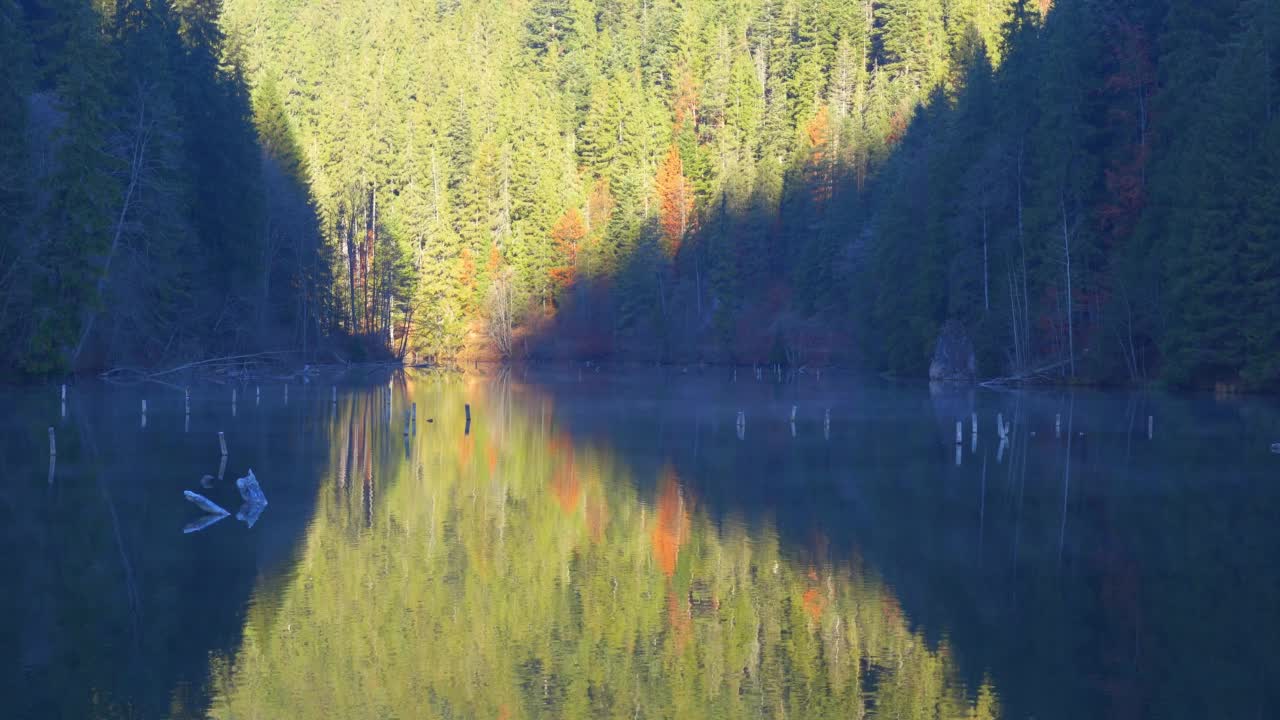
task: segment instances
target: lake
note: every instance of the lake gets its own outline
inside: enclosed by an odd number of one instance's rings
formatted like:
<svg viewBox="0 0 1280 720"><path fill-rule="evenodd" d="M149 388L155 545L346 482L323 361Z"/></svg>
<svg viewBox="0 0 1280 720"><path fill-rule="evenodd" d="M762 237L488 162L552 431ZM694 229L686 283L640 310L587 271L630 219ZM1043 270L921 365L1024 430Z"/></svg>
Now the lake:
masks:
<svg viewBox="0 0 1280 720"><path fill-rule="evenodd" d="M0 390L6 413L0 421L0 521L4 538L0 622L0 715L19 718L1137 718L1280 717L1280 454L1280 405L1270 399L1137 392L959 390L812 373L789 377L750 369L605 371L588 368L460 376L413 371L328 382L193 386L188 415L181 387L84 382L68 388L65 415L55 386ZM246 513L234 481L252 469L270 505ZM184 490L199 492L231 513L216 522L183 498ZM49 426L56 431L57 461L50 468Z"/></svg>

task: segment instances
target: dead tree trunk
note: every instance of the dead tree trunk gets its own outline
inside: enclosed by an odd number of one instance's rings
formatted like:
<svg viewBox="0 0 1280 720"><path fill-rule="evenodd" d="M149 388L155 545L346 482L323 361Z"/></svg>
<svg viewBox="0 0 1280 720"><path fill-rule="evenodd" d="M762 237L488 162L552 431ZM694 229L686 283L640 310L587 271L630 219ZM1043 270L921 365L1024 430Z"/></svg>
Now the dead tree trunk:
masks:
<svg viewBox="0 0 1280 720"><path fill-rule="evenodd" d="M137 122L129 147L128 168L129 175L117 220L113 229L111 245L96 283L96 295L100 298L103 294L109 278L112 263L118 251L128 217L143 171L147 148L152 129L151 122L147 115L146 94L139 86ZM90 309L86 318L78 341L72 355L70 365L74 368L92 331L98 312Z"/></svg>

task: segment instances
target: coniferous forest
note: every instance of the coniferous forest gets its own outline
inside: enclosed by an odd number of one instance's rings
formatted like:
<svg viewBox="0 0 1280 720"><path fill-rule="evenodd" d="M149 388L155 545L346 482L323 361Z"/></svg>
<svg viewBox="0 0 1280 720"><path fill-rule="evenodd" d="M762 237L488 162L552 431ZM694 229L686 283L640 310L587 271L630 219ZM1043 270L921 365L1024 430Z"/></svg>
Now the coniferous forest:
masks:
<svg viewBox="0 0 1280 720"><path fill-rule="evenodd" d="M974 353L977 377L1280 389L1280 0L159 0L0 0L0 369L13 378L255 352L290 352L302 360L489 357L838 365L925 377L941 337Z"/></svg>

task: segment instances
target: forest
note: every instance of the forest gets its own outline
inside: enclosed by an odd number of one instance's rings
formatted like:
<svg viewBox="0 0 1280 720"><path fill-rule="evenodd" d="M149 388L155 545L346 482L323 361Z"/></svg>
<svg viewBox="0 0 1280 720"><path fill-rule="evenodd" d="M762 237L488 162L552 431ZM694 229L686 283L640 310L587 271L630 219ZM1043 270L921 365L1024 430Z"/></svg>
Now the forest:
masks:
<svg viewBox="0 0 1280 720"><path fill-rule="evenodd" d="M397 357L412 362L465 358L839 365L923 378L943 336L973 351L975 377L1100 384L1149 383L1259 391L1280 389L1280 113L1280 3L1275 0L80 0L0 0L0 361L5 377L26 377L244 353L286 353L305 362Z"/></svg>

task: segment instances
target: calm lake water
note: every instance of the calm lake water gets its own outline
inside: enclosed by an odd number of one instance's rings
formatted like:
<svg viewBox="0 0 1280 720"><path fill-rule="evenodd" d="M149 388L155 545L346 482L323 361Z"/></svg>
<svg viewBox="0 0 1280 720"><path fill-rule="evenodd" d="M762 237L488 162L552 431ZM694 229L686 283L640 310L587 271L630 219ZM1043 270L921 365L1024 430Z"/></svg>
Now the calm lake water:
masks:
<svg viewBox="0 0 1280 720"><path fill-rule="evenodd" d="M19 718L1195 718L1280 717L1280 458L1268 446L1280 440L1280 407L1272 400L1142 393L949 391L827 376L756 380L750 370L630 373L575 371L480 378L410 373L339 384L335 403L329 383L239 385L234 412L230 386L195 386L187 419L181 390L160 386L71 386L64 418L54 387L0 390L6 412L0 422L0 573L0 715ZM270 503L253 525L235 517L241 503L234 481L252 467ZM232 515L195 532L203 514L182 491L202 492ZM58 459L50 477L47 431L56 428ZM416 401L418 422L406 438L404 413ZM224 431L230 455L221 471L217 431ZM1006 444L997 432L997 413L1010 425Z"/></svg>

